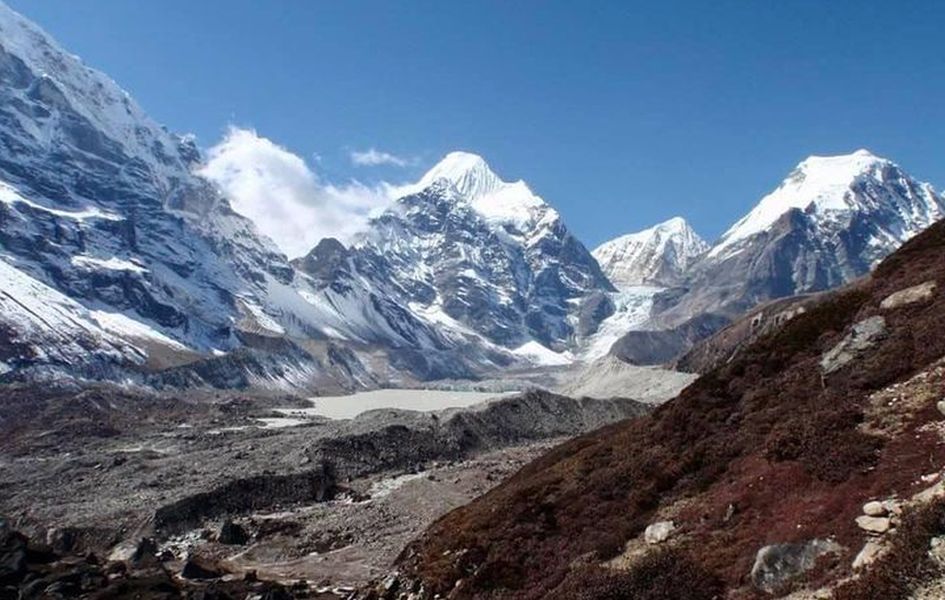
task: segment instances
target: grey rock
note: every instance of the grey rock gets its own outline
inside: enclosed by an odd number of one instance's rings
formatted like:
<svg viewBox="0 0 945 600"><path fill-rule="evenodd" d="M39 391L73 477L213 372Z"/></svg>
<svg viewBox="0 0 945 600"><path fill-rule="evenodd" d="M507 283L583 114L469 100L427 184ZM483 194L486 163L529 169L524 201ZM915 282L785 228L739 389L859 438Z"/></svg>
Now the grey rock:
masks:
<svg viewBox="0 0 945 600"><path fill-rule="evenodd" d="M773 593L791 580L814 567L818 558L833 553L839 553L843 547L831 540L815 539L804 543L775 544L763 547L758 552L750 574L754 586L769 593Z"/></svg>
<svg viewBox="0 0 945 600"><path fill-rule="evenodd" d="M883 300L880 305L882 309L889 310L916 303L928 301L934 295L936 288L936 282L933 280L892 293Z"/></svg>
<svg viewBox="0 0 945 600"><path fill-rule="evenodd" d="M852 564L852 569L861 569L873 563L883 551L883 546L878 541L872 540L868 540L855 558Z"/></svg>
<svg viewBox="0 0 945 600"><path fill-rule="evenodd" d="M886 331L886 322L883 316L873 316L856 323L849 334L822 356L820 363L821 368L824 374L829 374L837 371L856 359L862 353L875 345L885 337Z"/></svg>
<svg viewBox="0 0 945 600"><path fill-rule="evenodd" d="M863 514L872 517L881 517L887 515L887 510L883 502L877 501L871 501L863 505Z"/></svg>
<svg viewBox="0 0 945 600"><path fill-rule="evenodd" d="M694 343L708 337L728 324L730 320L723 316L712 314L700 314L672 329L630 331L615 342L611 348L610 354L625 362L640 365L655 365L667 363L691 348Z"/></svg>
<svg viewBox="0 0 945 600"><path fill-rule="evenodd" d="M659 544L669 539L675 529L675 525L673 521L662 521L660 522L652 523L645 529L644 536L644 540L649 544Z"/></svg>
<svg viewBox="0 0 945 600"><path fill-rule="evenodd" d="M882 534L886 532L890 529L891 525L890 519L886 517L880 517L864 515L855 519L857 526L866 531L875 534Z"/></svg>
<svg viewBox="0 0 945 600"><path fill-rule="evenodd" d="M129 540L120 543L113 547L107 558L111 562L131 562L137 552L138 547L138 543Z"/></svg>

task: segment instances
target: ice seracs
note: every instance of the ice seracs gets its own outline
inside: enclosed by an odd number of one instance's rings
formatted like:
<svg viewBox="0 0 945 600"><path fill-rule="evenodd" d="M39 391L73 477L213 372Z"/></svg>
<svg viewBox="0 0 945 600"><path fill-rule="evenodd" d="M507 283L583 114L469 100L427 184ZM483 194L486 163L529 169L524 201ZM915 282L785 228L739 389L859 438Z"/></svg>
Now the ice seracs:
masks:
<svg viewBox="0 0 945 600"><path fill-rule="evenodd" d="M642 231L621 236L600 245L592 253L611 282L620 289L641 285L656 285L671 286L679 283L690 266L708 250L708 244L680 217L675 217Z"/></svg>

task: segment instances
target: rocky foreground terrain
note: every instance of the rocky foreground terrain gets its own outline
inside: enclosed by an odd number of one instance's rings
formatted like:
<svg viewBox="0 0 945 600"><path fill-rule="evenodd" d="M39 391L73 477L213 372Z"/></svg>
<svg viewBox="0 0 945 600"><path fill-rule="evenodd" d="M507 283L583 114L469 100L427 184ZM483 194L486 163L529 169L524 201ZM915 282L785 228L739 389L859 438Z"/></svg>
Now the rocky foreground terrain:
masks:
<svg viewBox="0 0 945 600"><path fill-rule="evenodd" d="M396 573L363 592L367 598L664 599L834 598L845 600L942 597L945 577L945 323L945 223L937 223L881 263L872 275L833 293L808 300L757 335L733 335L725 361L705 355L716 366L652 414L610 425L560 445L475 501L442 517L401 556Z"/></svg>
<svg viewBox="0 0 945 600"><path fill-rule="evenodd" d="M343 596L386 572L403 547L439 516L481 494L548 448L553 442L650 409L634 400L577 400L543 391L526 392L467 408L425 413L391 409L374 410L349 421L311 417L298 421L274 410L308 407L309 402L290 396L252 396L196 391L182 395L160 394L103 386L39 390L34 386L7 386L2 389L5 410L0 419L0 597L118 597L177 598L186 593L217 594L203 597L325 597Z"/></svg>

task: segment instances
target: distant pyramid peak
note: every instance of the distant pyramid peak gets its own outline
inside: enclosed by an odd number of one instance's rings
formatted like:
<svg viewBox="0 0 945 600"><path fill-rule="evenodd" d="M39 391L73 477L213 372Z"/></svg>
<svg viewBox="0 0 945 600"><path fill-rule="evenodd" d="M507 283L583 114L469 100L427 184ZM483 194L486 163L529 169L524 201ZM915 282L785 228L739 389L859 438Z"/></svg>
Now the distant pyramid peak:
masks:
<svg viewBox="0 0 945 600"><path fill-rule="evenodd" d="M449 153L435 165L415 184L395 188L394 193L400 196L414 194L427 189L441 187L445 181L454 193L457 201L468 202L477 213L488 222L503 226L511 226L522 232L542 222L552 222L558 218L557 212L531 191L523 180L509 182L502 180L491 168L481 155L464 151L455 151Z"/></svg>
<svg viewBox="0 0 945 600"><path fill-rule="evenodd" d="M449 153L423 176L418 184L419 188L425 188L440 180L445 180L449 182L465 197L471 201L496 192L506 184L490 167L482 157L473 153L462 151L455 151Z"/></svg>

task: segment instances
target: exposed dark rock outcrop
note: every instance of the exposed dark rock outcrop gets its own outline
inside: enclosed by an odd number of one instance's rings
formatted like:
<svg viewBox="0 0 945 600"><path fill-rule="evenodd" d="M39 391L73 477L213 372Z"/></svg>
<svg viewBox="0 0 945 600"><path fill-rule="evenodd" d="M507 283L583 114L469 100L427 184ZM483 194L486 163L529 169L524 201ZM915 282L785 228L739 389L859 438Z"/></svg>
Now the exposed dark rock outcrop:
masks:
<svg viewBox="0 0 945 600"><path fill-rule="evenodd" d="M695 317L672 329L631 331L617 340L611 348L610 353L625 362L640 365L651 365L664 364L672 361L698 341L708 337L729 323L729 319L719 315L706 313Z"/></svg>
<svg viewBox="0 0 945 600"><path fill-rule="evenodd" d="M280 584L246 577L220 580L225 571L211 561L196 556L186 560L180 578L172 576L173 565L158 560L125 562L119 561L104 561L92 554L61 553L30 540L24 535L10 529L6 522L0 519L0 599L39 600L70 598L87 598L104 599L133 598L141 600L180 600L184 598L224 600L234 600L250 597L277 600L292 600L296 596Z"/></svg>
<svg viewBox="0 0 945 600"><path fill-rule="evenodd" d="M307 502L319 502L331 499L336 491L336 482L333 468L326 465L319 468L294 474L270 475L265 474L234 480L212 490L186 497L156 510L154 516L154 528L164 534L195 526L205 519L263 509L284 504Z"/></svg>

